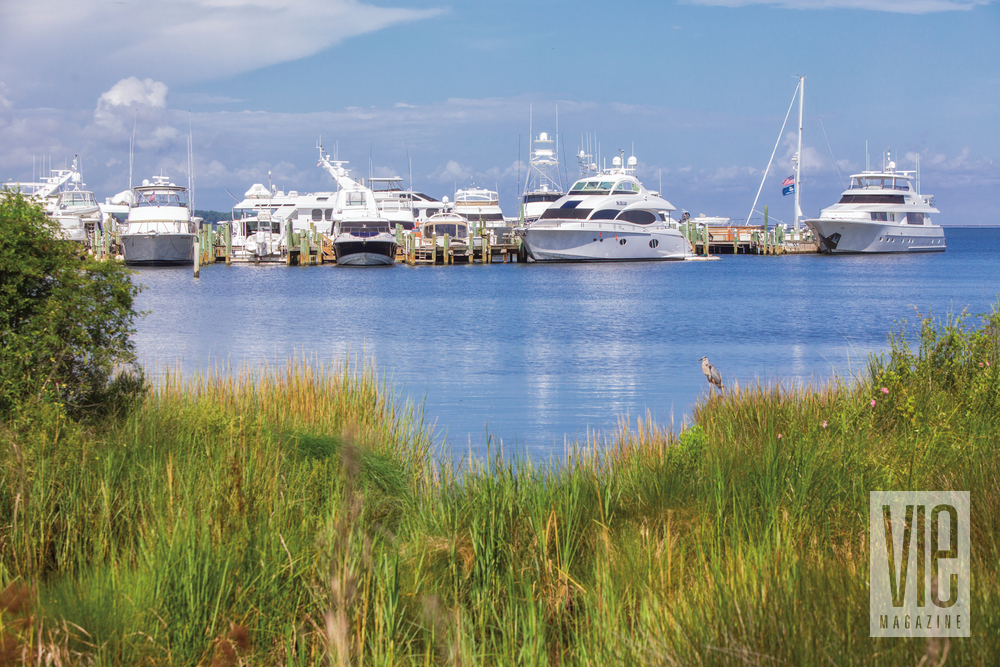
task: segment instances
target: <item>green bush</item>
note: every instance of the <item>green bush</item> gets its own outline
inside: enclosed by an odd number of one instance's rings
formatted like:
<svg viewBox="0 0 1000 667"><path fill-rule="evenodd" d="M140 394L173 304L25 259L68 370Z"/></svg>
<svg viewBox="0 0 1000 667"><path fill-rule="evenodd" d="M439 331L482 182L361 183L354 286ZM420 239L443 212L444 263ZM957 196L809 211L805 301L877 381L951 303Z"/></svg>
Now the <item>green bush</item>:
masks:
<svg viewBox="0 0 1000 667"><path fill-rule="evenodd" d="M21 406L42 402L58 405L74 418L128 406L146 388L141 373L134 364L134 298L139 288L131 282L128 270L119 262L95 260L77 244L60 240L57 223L47 217L39 206L18 193L5 193L0 200L0 418L7 418Z"/></svg>

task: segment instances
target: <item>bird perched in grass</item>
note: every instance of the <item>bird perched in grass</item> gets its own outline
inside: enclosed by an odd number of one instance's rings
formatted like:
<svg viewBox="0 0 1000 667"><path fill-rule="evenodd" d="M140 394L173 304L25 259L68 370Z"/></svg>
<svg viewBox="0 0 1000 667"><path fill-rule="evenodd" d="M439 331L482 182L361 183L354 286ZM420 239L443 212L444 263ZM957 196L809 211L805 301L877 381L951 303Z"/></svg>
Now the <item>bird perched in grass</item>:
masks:
<svg viewBox="0 0 1000 667"><path fill-rule="evenodd" d="M710 363L707 357L703 357L699 360L702 362L702 370L710 386L717 387L721 393L724 390L721 375L714 365Z"/></svg>

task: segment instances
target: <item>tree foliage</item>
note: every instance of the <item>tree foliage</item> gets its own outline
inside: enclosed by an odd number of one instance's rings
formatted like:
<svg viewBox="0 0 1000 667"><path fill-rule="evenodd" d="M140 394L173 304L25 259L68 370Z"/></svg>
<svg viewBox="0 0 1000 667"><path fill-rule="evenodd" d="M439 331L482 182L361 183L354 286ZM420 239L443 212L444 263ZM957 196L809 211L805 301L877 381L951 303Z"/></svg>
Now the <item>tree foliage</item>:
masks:
<svg viewBox="0 0 1000 667"><path fill-rule="evenodd" d="M5 193L0 200L0 416L6 417L19 406L34 402L56 403L74 417L110 407L127 393L133 395L145 384L135 364L133 335L136 313L133 300L140 289L130 280L130 272L119 262L96 260L76 244L59 239L58 225L44 214L40 207L18 193Z"/></svg>

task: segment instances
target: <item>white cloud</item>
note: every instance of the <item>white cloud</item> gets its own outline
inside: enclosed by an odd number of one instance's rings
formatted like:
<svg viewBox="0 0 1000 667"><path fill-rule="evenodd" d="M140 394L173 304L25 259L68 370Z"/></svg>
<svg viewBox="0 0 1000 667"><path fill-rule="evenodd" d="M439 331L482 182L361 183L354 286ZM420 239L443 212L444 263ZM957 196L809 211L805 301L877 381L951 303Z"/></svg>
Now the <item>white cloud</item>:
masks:
<svg viewBox="0 0 1000 667"><path fill-rule="evenodd" d="M3 38L0 42L0 77L12 84L17 77L26 85L42 72L61 67L80 57L80 35L86 35L86 44L99 46L86 49L88 69L117 78L132 71L177 84L229 76L314 55L348 38L396 25L439 15L443 10L380 7L353 0L170 0L158 3L77 2L73 0L33 0L32 2L0 2L0 23L3 27ZM25 55L30 53L31 67L24 67Z"/></svg>
<svg viewBox="0 0 1000 667"><path fill-rule="evenodd" d="M473 176L473 171L471 168L461 164L455 160L448 160L444 166L437 169L428 177L438 183L456 183L460 185L472 180Z"/></svg>
<svg viewBox="0 0 1000 667"><path fill-rule="evenodd" d="M141 80L133 76L121 80L99 97L93 116L93 121L87 128L88 134L94 139L120 145L131 137L134 128L137 147L144 150L158 150L172 145L180 136L180 132L170 124L173 114L167 107L168 88L166 84L149 78Z"/></svg>
<svg viewBox="0 0 1000 667"><path fill-rule="evenodd" d="M168 88L166 84L148 78L141 81L133 76L121 80L108 91L102 94L98 101L98 109L119 106L130 106L134 104L139 104L156 108L166 108Z"/></svg>
<svg viewBox="0 0 1000 667"><path fill-rule="evenodd" d="M690 4L694 4L735 8L744 6L764 4L773 5L788 9L810 10L839 9L858 9L896 13L919 14L953 11L967 11L979 6L990 4L993 0L686 0Z"/></svg>

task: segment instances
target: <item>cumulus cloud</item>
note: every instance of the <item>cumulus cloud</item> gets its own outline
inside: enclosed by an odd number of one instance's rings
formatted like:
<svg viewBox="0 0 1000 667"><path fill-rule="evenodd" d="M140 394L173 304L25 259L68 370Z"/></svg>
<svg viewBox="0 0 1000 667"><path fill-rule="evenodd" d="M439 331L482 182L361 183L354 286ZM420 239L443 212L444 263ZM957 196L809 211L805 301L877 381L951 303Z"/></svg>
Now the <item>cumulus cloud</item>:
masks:
<svg viewBox="0 0 1000 667"><path fill-rule="evenodd" d="M172 115L167 106L168 87L165 83L148 78L141 80L133 76L121 80L99 97L92 122L88 127L88 132L92 138L119 145L130 138L134 128L137 147L144 150L156 150L172 145L182 134L170 124Z"/></svg>
<svg viewBox="0 0 1000 667"><path fill-rule="evenodd" d="M119 106L129 106L133 104L140 104L156 108L166 108L168 87L164 83L148 78L141 81L133 76L121 80L108 91L102 94L98 101L98 108L105 108Z"/></svg>
<svg viewBox="0 0 1000 667"><path fill-rule="evenodd" d="M435 170L429 177L433 181L440 183L464 183L472 180L474 173L472 169L452 159L447 161L445 165Z"/></svg>
<svg viewBox="0 0 1000 667"><path fill-rule="evenodd" d="M896 13L919 14L953 11L967 11L979 6L990 4L993 0L685 0L690 4L727 7L738 7L762 4L773 5L788 9L811 10L838 9L858 9Z"/></svg>
<svg viewBox="0 0 1000 667"><path fill-rule="evenodd" d="M440 14L443 10L379 7L356 0L175 0L165 3L76 2L72 0L35 0L0 3L0 21L4 26L4 36L0 43L0 77L10 82L20 69L35 72L63 66L79 55L80 35L87 35L86 43L100 47L88 49L88 67L114 76L137 71L157 79L185 83L233 75L314 55L345 39L403 23L429 18ZM32 68L23 68L24 54L31 54Z"/></svg>

